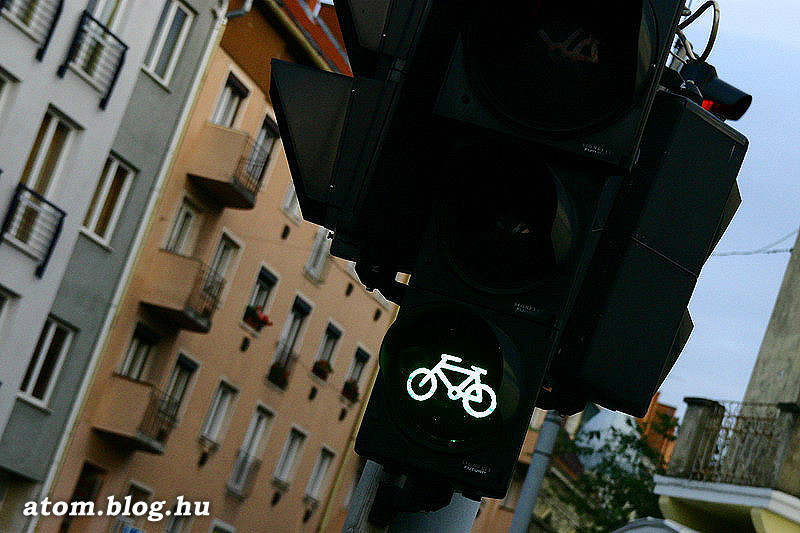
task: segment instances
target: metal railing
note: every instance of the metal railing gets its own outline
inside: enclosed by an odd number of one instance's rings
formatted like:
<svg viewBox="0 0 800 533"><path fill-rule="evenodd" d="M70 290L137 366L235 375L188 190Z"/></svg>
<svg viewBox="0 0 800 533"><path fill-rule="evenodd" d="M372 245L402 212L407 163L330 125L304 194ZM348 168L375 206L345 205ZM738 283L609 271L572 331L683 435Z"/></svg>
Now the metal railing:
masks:
<svg viewBox="0 0 800 533"><path fill-rule="evenodd" d="M149 402L142 421L139 427L139 432L146 437L161 443L165 443L170 433L176 424L180 400L167 395L156 389L152 389Z"/></svg>
<svg viewBox="0 0 800 533"><path fill-rule="evenodd" d="M261 460L252 455L246 450L240 449L238 453L232 474L228 484L228 489L233 493L245 499L251 493L256 477L261 465Z"/></svg>
<svg viewBox="0 0 800 533"><path fill-rule="evenodd" d="M48 201L42 195L22 184L18 184L10 205L3 221L1 232L2 236L20 245L39 261L35 271L37 277L42 277L61 232L66 214L62 209Z"/></svg>
<svg viewBox="0 0 800 533"><path fill-rule="evenodd" d="M259 189L270 153L270 149L271 145L266 146L255 142L255 139L249 138L244 151L240 159L233 177L233 181L237 183L251 194L256 195Z"/></svg>
<svg viewBox="0 0 800 533"><path fill-rule="evenodd" d="M25 28L35 39L40 46L36 53L37 60L42 60L49 44L51 37L60 17L63 7L63 0L0 0L0 11L4 12L13 20Z"/></svg>
<svg viewBox="0 0 800 533"><path fill-rule="evenodd" d="M684 477L695 480L761 487L774 487L778 470L776 466L779 452L788 436L782 431L779 422L781 411L776 404L765 404L734 402L718 402L718 406L705 417L698 428L698 445L697 452Z"/></svg>
<svg viewBox="0 0 800 533"><path fill-rule="evenodd" d="M200 263L196 282L194 287L187 302L187 307L199 315L210 318L218 307L225 284L224 277L204 263Z"/></svg>
<svg viewBox="0 0 800 533"><path fill-rule="evenodd" d="M108 28L92 16L89 11L84 11L65 60L58 70L58 76L63 77L70 64L88 78L103 94L100 103L100 108L105 109L125 60L128 46L123 42Z"/></svg>

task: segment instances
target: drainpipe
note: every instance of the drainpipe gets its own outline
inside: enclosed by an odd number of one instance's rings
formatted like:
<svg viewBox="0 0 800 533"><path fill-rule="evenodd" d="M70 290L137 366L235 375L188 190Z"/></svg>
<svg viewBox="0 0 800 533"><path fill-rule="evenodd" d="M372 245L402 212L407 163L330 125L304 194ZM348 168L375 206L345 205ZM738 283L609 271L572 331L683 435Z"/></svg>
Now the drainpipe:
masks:
<svg viewBox="0 0 800 533"><path fill-rule="evenodd" d="M245 0L243 7L239 9L230 12L226 14L227 19L230 19L242 16L250 12L252 6L253 0Z"/></svg>
<svg viewBox="0 0 800 533"><path fill-rule="evenodd" d="M221 38L227 20L224 15L227 8L228 0L220 0L218 9L213 9L215 22L180 116L179 122L171 139L169 149L163 160L157 179L150 194L140 227L130 248L131 252L128 257L113 297L107 314L70 414L52 464L40 491L40 495L49 495L55 479L63 466L64 455L77 427L76 422L83 410L88 392L94 381L95 373L102 353L106 345L110 328L116 317L120 303L130 281L132 271L138 259L142 243L150 227L155 208L161 196L164 184L172 168L176 153L182 141L202 83L206 76L211 57ZM25 532L32 533L36 530L39 516L31 517Z"/></svg>

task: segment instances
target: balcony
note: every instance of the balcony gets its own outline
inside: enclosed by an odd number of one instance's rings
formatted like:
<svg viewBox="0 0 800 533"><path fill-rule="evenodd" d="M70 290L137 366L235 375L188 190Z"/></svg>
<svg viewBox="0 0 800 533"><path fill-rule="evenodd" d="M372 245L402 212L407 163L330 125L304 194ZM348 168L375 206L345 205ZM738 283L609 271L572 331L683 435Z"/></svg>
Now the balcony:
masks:
<svg viewBox="0 0 800 533"><path fill-rule="evenodd" d="M764 404L733 402L721 402L687 397L688 408L672 458L667 471L668 477L707 483L715 483L777 490L796 497L800 497L800 478L797 474L800 460L793 451L800 448L800 404Z"/></svg>
<svg viewBox="0 0 800 533"><path fill-rule="evenodd" d="M61 232L65 215L64 211L47 200L40 194L22 184L19 184L4 218L0 234L4 239L13 244L38 261L35 273L40 279L43 275Z"/></svg>
<svg viewBox="0 0 800 533"><path fill-rule="evenodd" d="M244 499L251 493L256 478L262 462L257 458L249 454L247 450L239 450L232 474L227 486L229 493L236 497Z"/></svg>
<svg viewBox="0 0 800 533"><path fill-rule="evenodd" d="M116 84L120 72L124 64L128 46L124 43L108 28L92 16L89 11L84 11L66 57L57 72L59 77L63 77L69 67L74 68L77 73L103 94L98 107L105 109Z"/></svg>
<svg viewBox="0 0 800 533"><path fill-rule="evenodd" d="M219 303L225 281L220 275L195 258L180 255L164 250L159 250L149 263L150 268L144 278L145 284L143 296L141 302L142 306L177 328L206 334L210 329L212 316Z"/></svg>
<svg viewBox="0 0 800 533"><path fill-rule="evenodd" d="M113 375L111 384L106 390L92 422L93 429L109 438L115 445L132 451L139 450L156 454L162 454L168 437L176 422L177 416L178 402L154 388L151 384L138 381L119 375Z"/></svg>
<svg viewBox="0 0 800 533"><path fill-rule="evenodd" d="M258 144L244 132L220 126L207 122L203 127L193 147L193 155L187 173L190 179L214 200L224 207L242 209L252 209L255 205L256 198L269 155L268 149Z"/></svg>
<svg viewBox="0 0 800 533"><path fill-rule="evenodd" d="M12 21L32 37L39 46L34 57L41 62L47 49L52 35L60 17L63 6L63 0L0 0L0 10Z"/></svg>

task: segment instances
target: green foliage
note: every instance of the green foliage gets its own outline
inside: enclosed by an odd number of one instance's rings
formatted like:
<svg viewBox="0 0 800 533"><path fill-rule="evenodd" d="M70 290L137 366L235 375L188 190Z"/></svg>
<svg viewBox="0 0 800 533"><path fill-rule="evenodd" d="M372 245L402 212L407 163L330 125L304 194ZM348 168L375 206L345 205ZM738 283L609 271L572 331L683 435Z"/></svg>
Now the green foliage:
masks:
<svg viewBox="0 0 800 533"><path fill-rule="evenodd" d="M581 457L588 459L592 467L584 472L577 482L580 493L569 493L566 503L574 507L584 520L584 526L578 529L578 533L608 533L638 518L649 517L662 518L658 503L658 497L654 493L654 475L664 471L664 460L659 451L654 450L648 445L638 424L628 420L631 429L627 431L614 427L605 432L584 432L575 443L565 436L557 442L557 453L576 453ZM670 440L675 421L665 416L653 426L656 431Z"/></svg>

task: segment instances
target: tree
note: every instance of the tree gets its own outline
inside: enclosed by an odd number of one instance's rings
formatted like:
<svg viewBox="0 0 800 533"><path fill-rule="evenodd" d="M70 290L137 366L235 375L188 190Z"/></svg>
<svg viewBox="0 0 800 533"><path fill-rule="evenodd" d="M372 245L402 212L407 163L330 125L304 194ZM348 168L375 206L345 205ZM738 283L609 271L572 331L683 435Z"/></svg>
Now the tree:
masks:
<svg viewBox="0 0 800 533"><path fill-rule="evenodd" d="M586 470L578 480L577 485L584 497L573 494L567 495L568 501L585 520L585 525L578 529L579 533L606 533L614 530L637 518L648 517L662 518L658 503L658 498L654 493L654 475L665 472L664 456L649 446L640 425L628 419L628 430L612 427L606 431L594 431L582 433L574 442L565 436L559 440L557 453L575 453L584 458L592 458L593 467ZM668 439L674 439L672 434L677 422L663 414L653 429Z"/></svg>

